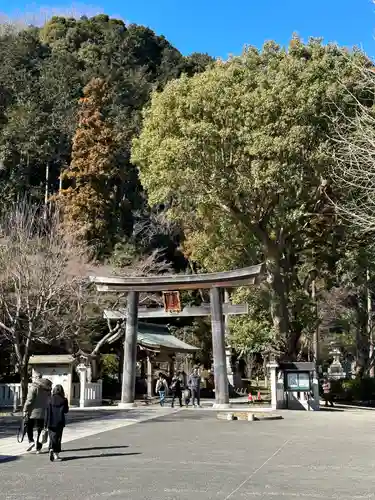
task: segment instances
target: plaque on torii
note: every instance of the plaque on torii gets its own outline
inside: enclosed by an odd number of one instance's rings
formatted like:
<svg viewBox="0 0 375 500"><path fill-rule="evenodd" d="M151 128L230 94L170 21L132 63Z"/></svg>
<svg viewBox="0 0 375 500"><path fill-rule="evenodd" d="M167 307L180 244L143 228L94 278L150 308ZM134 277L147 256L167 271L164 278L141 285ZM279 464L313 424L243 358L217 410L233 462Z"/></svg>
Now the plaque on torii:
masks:
<svg viewBox="0 0 375 500"><path fill-rule="evenodd" d="M211 315L215 385L215 407L220 408L225 408L229 406L229 396L225 348L225 326L224 317L233 314L243 314L247 312L247 307L243 304L238 305L230 304L224 301L223 290L259 283L263 273L263 264L245 268L224 272L190 275L168 275L132 277L89 277L99 292L128 292L126 311L109 311L108 315L117 314L121 316L112 319L126 319L126 328L124 346L124 362L121 407L133 406L135 397L135 387L137 344L138 317L198 316ZM198 289L210 289L210 303L209 307L205 304L195 308L187 308L181 309L181 305L176 298L176 291ZM167 298L164 294L164 307L156 313L155 309L147 311L146 308L139 308L139 292L154 292L173 292Z"/></svg>
<svg viewBox="0 0 375 500"><path fill-rule="evenodd" d="M166 313L180 313L181 311L181 304L180 295L179 291L164 291L162 292L163 296L163 299L164 309Z"/></svg>

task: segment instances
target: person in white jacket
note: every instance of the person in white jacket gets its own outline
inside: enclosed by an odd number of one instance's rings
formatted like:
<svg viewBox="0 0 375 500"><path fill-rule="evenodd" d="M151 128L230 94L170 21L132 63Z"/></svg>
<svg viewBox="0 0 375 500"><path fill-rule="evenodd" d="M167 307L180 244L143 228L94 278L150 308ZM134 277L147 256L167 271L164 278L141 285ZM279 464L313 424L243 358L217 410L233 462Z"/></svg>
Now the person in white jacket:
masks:
<svg viewBox="0 0 375 500"><path fill-rule="evenodd" d="M160 401L160 406L164 406L166 394L168 393L168 385L166 380L163 374L159 372L159 377L157 381L156 386L155 392L159 395Z"/></svg>

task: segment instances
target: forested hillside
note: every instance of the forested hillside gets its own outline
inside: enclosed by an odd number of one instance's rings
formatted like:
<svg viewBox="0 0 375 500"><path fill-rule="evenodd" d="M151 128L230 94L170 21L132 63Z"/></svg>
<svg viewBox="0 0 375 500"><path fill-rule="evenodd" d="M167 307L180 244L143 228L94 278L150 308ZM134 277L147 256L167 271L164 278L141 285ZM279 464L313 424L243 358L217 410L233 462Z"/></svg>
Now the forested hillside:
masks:
<svg viewBox="0 0 375 500"><path fill-rule="evenodd" d="M95 248L96 256L109 257L116 244L125 243L132 233L134 215L144 218L148 208L136 171L129 160L131 138L140 131L142 107L147 103L152 89L162 89L166 82L184 73L191 75L202 70L213 60L205 54L194 54L186 58L163 37L142 26L130 25L104 15L99 15L90 19L53 18L40 28L31 28L19 31L9 29L0 39L0 182L4 202L28 194L35 201L42 203L60 192L66 211L66 218ZM77 180L72 194L69 179ZM93 229L99 218L101 227ZM98 133L103 137L96 142Z"/></svg>

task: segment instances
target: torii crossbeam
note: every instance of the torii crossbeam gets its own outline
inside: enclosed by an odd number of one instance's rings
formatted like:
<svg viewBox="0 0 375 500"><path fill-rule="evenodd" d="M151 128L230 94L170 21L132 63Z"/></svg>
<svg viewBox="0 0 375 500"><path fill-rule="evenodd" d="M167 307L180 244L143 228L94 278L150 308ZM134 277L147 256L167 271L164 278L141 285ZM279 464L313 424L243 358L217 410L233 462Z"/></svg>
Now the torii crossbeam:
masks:
<svg viewBox="0 0 375 500"><path fill-rule="evenodd" d="M236 287L253 285L259 282L262 276L263 268L262 264L226 272L187 275L163 275L140 277L90 277L91 282L95 284L98 291L105 292L128 292L126 315L126 327L124 347L124 363L121 407L133 406L135 398L135 387L136 365L139 293L153 291L171 291L201 289L210 289L210 310L212 329L215 386L215 408L224 408L229 406L229 395L225 349L225 339L224 308L231 306L228 304L223 307L223 290Z"/></svg>

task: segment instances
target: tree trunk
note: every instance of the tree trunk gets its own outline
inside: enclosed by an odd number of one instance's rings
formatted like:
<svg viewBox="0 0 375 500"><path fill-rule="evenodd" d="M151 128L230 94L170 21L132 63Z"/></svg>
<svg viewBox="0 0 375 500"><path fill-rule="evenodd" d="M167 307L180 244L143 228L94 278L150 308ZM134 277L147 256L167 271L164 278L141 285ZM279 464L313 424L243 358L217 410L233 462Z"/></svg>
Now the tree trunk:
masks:
<svg viewBox="0 0 375 500"><path fill-rule="evenodd" d="M366 297L367 329L367 336L369 344L369 366L368 368L370 377L375 378L375 369L373 361L374 355L374 344L372 322L372 301L371 286L370 288L371 283L369 270L367 268L366 275Z"/></svg>
<svg viewBox="0 0 375 500"><path fill-rule="evenodd" d="M24 362L19 365L19 370L21 385L21 402L22 406L23 406L26 400L28 389L29 378L28 375L28 361Z"/></svg>
<svg viewBox="0 0 375 500"><path fill-rule="evenodd" d="M291 330L289 320L287 289L284 277L282 274L281 269L280 262L278 257L274 257L266 260L268 275L268 281L270 285L271 292L270 303L270 310L277 341L280 341L285 347L285 357L291 359L295 357L297 344L298 340Z"/></svg>
<svg viewBox="0 0 375 500"><path fill-rule="evenodd" d="M251 381L253 369L254 368L255 356L254 354L247 354L245 359L246 365L246 378L250 379Z"/></svg>

